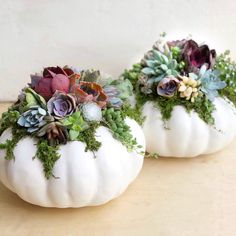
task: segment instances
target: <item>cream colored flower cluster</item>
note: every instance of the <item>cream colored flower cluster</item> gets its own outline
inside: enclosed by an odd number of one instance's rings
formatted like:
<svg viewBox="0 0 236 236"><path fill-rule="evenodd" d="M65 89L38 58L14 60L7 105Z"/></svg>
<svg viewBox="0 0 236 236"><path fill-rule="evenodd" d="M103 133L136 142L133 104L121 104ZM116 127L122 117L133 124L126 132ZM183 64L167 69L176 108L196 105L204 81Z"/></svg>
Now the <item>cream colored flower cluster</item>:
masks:
<svg viewBox="0 0 236 236"><path fill-rule="evenodd" d="M179 78L181 79L180 84L178 90L180 93L180 97L182 98L186 98L186 100L190 100L192 102L196 101L195 100L198 96L202 96L202 92L199 90L199 86L201 82L190 77L189 77L184 76Z"/></svg>

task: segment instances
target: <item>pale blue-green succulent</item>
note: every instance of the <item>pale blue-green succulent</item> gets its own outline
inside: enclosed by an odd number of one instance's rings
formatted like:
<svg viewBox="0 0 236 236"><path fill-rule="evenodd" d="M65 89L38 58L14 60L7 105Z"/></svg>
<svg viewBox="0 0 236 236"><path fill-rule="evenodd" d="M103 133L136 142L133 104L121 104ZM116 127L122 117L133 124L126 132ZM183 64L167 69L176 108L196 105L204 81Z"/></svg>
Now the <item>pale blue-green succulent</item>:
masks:
<svg viewBox="0 0 236 236"><path fill-rule="evenodd" d="M171 53L167 56L160 52L156 50L152 50L149 55L148 57L145 61L145 66L142 70L142 73L148 76L150 79L149 83L159 82L161 80L165 77L170 75L177 76L178 76L179 72L178 71L178 65L177 61L173 58Z"/></svg>
<svg viewBox="0 0 236 236"><path fill-rule="evenodd" d="M221 81L220 76L220 71L216 70L210 70L212 69L207 70L206 66L202 66L199 72L198 78L197 79L201 81L200 89L206 96L209 100L213 101L219 94L218 95L218 90L222 89L227 86L225 81Z"/></svg>
<svg viewBox="0 0 236 236"><path fill-rule="evenodd" d="M36 105L31 107L28 110L22 114L21 115L17 122L17 124L23 127L27 128L27 132L32 133L33 133L43 126L47 123L44 119L47 114L46 110L45 110L39 106Z"/></svg>

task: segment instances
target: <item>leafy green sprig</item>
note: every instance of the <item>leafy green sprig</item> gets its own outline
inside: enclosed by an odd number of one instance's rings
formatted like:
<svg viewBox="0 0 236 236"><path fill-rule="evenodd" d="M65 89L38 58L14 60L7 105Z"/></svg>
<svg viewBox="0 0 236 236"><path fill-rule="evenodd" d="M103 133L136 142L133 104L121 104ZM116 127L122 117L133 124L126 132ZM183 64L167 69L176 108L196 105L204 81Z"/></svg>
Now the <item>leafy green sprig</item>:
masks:
<svg viewBox="0 0 236 236"><path fill-rule="evenodd" d="M227 97L229 100L233 102L236 107L236 62L231 59L230 56L230 51L228 50L218 56L216 60L215 69L219 70L221 79L227 83L227 85L224 89L220 90L220 95L223 96Z"/></svg>

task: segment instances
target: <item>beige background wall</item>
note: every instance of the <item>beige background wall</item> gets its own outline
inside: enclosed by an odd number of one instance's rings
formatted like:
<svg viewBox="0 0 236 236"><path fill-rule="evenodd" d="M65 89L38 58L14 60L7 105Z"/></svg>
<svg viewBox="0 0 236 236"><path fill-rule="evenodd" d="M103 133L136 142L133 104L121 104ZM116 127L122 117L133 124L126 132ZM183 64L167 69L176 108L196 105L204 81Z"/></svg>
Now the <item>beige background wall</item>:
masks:
<svg viewBox="0 0 236 236"><path fill-rule="evenodd" d="M165 0L91 0L49 0L0 0L0 89L0 101L7 101L15 99L19 91L29 80L29 74L36 71L40 71L42 67L49 65L60 65L69 64L87 68L91 67L98 68L112 75L116 76L138 59L152 44L157 38L160 32L166 31L170 37L183 37L190 33L201 42L204 40L220 51L230 48L235 56L236 54L236 2L232 0Z"/></svg>

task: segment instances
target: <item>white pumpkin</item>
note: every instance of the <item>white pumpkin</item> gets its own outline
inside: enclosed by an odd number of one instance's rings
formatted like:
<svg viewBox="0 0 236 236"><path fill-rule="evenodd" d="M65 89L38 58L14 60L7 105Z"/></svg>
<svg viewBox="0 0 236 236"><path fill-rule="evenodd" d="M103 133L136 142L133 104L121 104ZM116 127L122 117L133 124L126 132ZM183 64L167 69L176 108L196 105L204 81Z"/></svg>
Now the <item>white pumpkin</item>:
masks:
<svg viewBox="0 0 236 236"><path fill-rule="evenodd" d="M81 142L76 141L60 146L59 152L61 155L60 159L56 162L53 171L53 175L60 178L51 177L48 181L45 177L42 164L37 158L32 159L36 152L35 140L29 137L22 139L14 150L15 160L5 160L5 151L0 150L0 179L6 187L17 194L24 200L30 203L46 207L58 207L58 208L91 206L103 204L119 196L136 177L140 171L143 163L143 155L136 151L130 152L118 141L113 138L111 132L105 127L99 127L96 131L96 139L102 143L102 147L95 153L96 159L92 152L85 152L85 144ZM137 140L138 144L144 147L138 151L145 151L145 139L141 127L132 119L126 118L125 123L130 126L132 134ZM6 130L0 138L0 143L3 143L12 136L10 130Z"/></svg>
<svg viewBox="0 0 236 236"><path fill-rule="evenodd" d="M172 112L170 120L163 122L160 110L154 106L153 102L147 102L143 108L143 115L146 117L143 128L146 140L146 151L152 154L156 153L164 157L194 157L203 154L209 154L221 150L232 141L236 133L236 110L233 104L228 100L221 98L216 98L214 102L216 109L213 113L215 123L214 127L210 126L200 119L197 113L193 111L188 114L184 107L180 106L176 106Z"/></svg>

